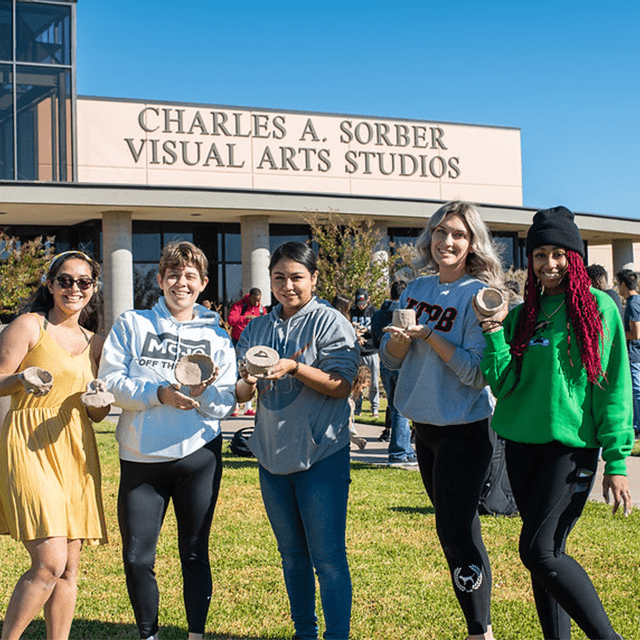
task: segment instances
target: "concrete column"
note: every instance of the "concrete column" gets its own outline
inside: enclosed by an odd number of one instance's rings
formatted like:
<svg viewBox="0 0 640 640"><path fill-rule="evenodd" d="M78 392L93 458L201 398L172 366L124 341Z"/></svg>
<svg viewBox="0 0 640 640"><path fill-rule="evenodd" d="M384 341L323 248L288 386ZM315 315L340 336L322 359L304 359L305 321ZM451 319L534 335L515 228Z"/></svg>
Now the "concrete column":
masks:
<svg viewBox="0 0 640 640"><path fill-rule="evenodd" d="M133 308L133 270L132 247L132 214L128 211L111 211L102 213L103 249L103 266L105 330L109 331L113 323L122 312Z"/></svg>
<svg viewBox="0 0 640 640"><path fill-rule="evenodd" d="M614 279L617 272L623 269L630 269L635 271L634 261L633 240L612 240L613 268L612 280Z"/></svg>
<svg viewBox="0 0 640 640"><path fill-rule="evenodd" d="M269 218L264 216L251 215L241 217L242 282L243 295L247 294L251 288L256 287L262 291L262 304L266 306L271 305L271 294L268 268L270 257L269 234Z"/></svg>

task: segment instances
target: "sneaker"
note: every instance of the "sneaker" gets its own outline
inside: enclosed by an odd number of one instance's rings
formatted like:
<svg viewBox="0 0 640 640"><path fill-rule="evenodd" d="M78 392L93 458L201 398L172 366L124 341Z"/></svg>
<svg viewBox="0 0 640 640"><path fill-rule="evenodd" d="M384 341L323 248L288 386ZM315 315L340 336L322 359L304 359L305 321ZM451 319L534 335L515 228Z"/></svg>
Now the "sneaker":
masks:
<svg viewBox="0 0 640 640"><path fill-rule="evenodd" d="M244 414L244 416L255 416L256 413L255 410L251 409L248 409Z"/></svg>
<svg viewBox="0 0 640 640"><path fill-rule="evenodd" d="M237 409L235 410L230 414L232 418L233 417L237 417L239 415L239 411Z"/></svg>
<svg viewBox="0 0 640 640"><path fill-rule="evenodd" d="M390 440L390 430L386 428L382 431L382 432L378 438L378 441L382 442L386 442Z"/></svg>
<svg viewBox="0 0 640 640"><path fill-rule="evenodd" d="M372 412L372 418L376 419L379 418L379 414L378 412L374 412L373 414Z"/></svg>
<svg viewBox="0 0 640 640"><path fill-rule="evenodd" d="M392 467L407 469L418 469L418 464L416 456L411 456L401 459L394 459L388 461L387 466Z"/></svg>

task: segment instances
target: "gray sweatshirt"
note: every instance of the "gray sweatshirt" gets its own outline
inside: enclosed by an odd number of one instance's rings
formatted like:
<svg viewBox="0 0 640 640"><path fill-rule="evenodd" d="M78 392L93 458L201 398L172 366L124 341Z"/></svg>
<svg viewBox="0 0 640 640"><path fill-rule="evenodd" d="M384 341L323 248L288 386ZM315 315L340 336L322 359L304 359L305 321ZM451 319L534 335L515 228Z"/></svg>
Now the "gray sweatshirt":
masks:
<svg viewBox="0 0 640 640"><path fill-rule="evenodd" d="M485 346L485 340L470 302L476 293L487 285L467 275L452 283L440 283L438 275L420 277L413 281L401 295L399 308L415 308L418 323L427 325L456 347L453 358L446 364L425 340L413 339L404 360L395 358L388 353L387 345L390 338L388 334L383 337L380 350L382 363L389 369L401 370L394 398L396 408L401 414L414 421L441 426L470 423L489 417L493 411L494 400L480 370L480 364Z"/></svg>
<svg viewBox="0 0 640 640"><path fill-rule="evenodd" d="M261 465L273 474L288 474L308 469L315 463L349 445L349 425L350 409L346 398L333 398L317 392L293 377L287 375L276 381L258 380L258 405L255 431L247 443ZM276 350L281 358L290 358L324 371L338 373L351 384L357 373L360 355L355 332L348 320L324 300L313 297L301 310L287 320L281 319L281 305L277 305L268 315L253 319L242 332L237 348L238 357L242 359L249 348L256 345L268 346Z"/></svg>

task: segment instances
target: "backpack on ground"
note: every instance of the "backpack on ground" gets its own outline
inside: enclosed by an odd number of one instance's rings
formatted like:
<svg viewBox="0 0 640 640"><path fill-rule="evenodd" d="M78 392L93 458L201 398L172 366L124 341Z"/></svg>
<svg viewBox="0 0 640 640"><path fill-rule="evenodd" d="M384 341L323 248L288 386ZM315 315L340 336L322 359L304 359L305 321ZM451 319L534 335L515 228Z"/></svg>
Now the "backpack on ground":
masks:
<svg viewBox="0 0 640 640"><path fill-rule="evenodd" d="M243 427L234 433L230 442L230 450L236 455L243 457L255 457L251 451L247 443L248 438L254 433L254 427Z"/></svg>
<svg viewBox="0 0 640 640"><path fill-rule="evenodd" d="M494 447L493 453L481 492L479 501L478 510L480 514L512 516L517 514L518 510L513 495L507 472L505 456L505 440L496 434L490 427L489 435Z"/></svg>

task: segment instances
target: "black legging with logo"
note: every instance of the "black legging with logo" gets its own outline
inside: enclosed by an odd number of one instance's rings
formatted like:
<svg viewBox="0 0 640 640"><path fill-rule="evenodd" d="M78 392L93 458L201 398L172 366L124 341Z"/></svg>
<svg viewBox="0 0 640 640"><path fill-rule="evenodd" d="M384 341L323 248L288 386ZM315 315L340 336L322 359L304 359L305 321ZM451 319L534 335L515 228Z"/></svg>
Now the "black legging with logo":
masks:
<svg viewBox="0 0 640 640"><path fill-rule="evenodd" d="M594 480L598 462L599 449L571 448L556 442L544 444L523 444L506 440L506 463L513 492L523 523L519 547L522 561L531 573L534 597L545 640L568 640L571 636L571 617L590 639L609 640L618 638L613 629L590 579L582 567L570 556L565 553L565 545L568 536L583 510Z"/></svg>
<svg viewBox="0 0 640 640"><path fill-rule="evenodd" d="M209 534L220 485L222 470L221 448L222 436L220 435L200 449L182 459L167 462L147 463L120 461L121 475L118 499L118 515L123 546L123 556L127 587L141 639L157 633L159 594L154 570L157 542L169 501L173 500L178 529L179 548L183 578L183 592L189 631L203 634L212 591L212 583L208 549Z"/></svg>
<svg viewBox="0 0 640 640"><path fill-rule="evenodd" d="M490 607L491 587L491 573L488 555L482 539L480 521L477 510L480 494L493 451L488 432L488 418L474 423L446 426L439 426L415 423L417 457L424 485L434 507L437 533L450 570L455 593L465 617L469 634L483 634L491 623Z"/></svg>

